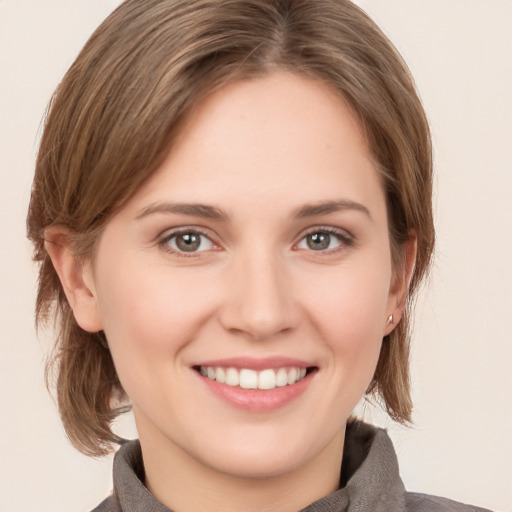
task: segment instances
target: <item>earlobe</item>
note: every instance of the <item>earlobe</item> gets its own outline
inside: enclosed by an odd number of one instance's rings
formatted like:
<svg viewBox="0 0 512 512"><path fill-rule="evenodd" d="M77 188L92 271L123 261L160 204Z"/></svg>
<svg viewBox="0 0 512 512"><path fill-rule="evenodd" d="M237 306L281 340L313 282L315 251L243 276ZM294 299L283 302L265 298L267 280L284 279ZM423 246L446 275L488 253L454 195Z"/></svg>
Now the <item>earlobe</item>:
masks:
<svg viewBox="0 0 512 512"><path fill-rule="evenodd" d="M89 261L79 261L71 247L71 232L66 226L56 225L45 230L45 246L57 273L67 299L72 309L76 321L81 328L89 332L97 332L103 329L102 323L95 291L91 265Z"/></svg>
<svg viewBox="0 0 512 512"><path fill-rule="evenodd" d="M417 237L415 232L411 232L408 240L402 247L401 263L400 267L396 270L390 292L388 304L388 314L384 331L384 336L388 335L396 326L399 322L404 312L410 285L414 272L417 250Z"/></svg>

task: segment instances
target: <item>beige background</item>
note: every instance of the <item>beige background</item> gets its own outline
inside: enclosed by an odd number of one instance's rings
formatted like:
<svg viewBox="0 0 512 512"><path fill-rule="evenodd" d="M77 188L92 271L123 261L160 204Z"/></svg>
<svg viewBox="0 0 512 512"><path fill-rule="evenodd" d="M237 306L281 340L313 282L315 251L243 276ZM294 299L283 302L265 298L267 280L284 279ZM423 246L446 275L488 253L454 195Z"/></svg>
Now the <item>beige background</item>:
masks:
<svg viewBox="0 0 512 512"><path fill-rule="evenodd" d="M447 496L500 511L512 511L512 205L512 0L359 0L403 53L415 76L433 127L435 144L438 245L433 277L419 304L413 349L413 378L416 409L414 429L396 428L379 413L368 409L365 416L389 427L398 451L405 485L410 489ZM91 510L110 490L110 460L92 461L74 451L64 436L54 404L43 385L43 359L49 345L44 335L37 338L33 326L33 303L35 292L35 270L30 261L30 248L24 237L24 226L40 120L51 93L94 27L119 3L115 0L0 0L0 215L1 221L0 284L0 407L0 512L67 512ZM121 427L125 433L133 432L129 419Z"/></svg>

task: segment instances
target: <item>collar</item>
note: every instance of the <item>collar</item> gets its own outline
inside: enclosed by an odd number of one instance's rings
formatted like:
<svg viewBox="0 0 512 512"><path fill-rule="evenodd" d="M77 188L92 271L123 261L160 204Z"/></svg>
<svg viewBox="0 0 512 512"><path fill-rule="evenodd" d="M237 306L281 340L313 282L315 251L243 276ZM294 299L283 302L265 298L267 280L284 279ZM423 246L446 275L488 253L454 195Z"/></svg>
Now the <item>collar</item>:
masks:
<svg viewBox="0 0 512 512"><path fill-rule="evenodd" d="M391 441L386 431L356 420L349 420L347 425L340 483L340 489L306 507L302 512L381 512L402 512L406 511L405 498L405 488L399 474L398 460Z"/></svg>
<svg viewBox="0 0 512 512"><path fill-rule="evenodd" d="M398 462L392 443L386 431L355 420L350 420L347 425L340 483L341 488L333 493L307 506L302 512L365 512L369 510L373 512L400 512L405 511L405 489L399 475ZM157 501L144 485L144 471L140 442L136 440L124 444L116 455L114 462L114 493L123 512L172 512L169 508Z"/></svg>

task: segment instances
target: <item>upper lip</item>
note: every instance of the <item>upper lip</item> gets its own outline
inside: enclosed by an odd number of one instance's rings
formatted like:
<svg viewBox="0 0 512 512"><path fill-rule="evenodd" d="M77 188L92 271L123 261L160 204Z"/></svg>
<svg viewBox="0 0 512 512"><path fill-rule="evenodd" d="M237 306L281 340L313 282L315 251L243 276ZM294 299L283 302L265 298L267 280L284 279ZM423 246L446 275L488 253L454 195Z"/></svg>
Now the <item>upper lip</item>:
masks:
<svg viewBox="0 0 512 512"><path fill-rule="evenodd" d="M253 357L235 357L201 361L191 366L194 367L202 366L207 367L229 367L241 369L263 370L266 369L288 367L308 368L316 365L302 359L283 356L272 356L270 357L259 358Z"/></svg>

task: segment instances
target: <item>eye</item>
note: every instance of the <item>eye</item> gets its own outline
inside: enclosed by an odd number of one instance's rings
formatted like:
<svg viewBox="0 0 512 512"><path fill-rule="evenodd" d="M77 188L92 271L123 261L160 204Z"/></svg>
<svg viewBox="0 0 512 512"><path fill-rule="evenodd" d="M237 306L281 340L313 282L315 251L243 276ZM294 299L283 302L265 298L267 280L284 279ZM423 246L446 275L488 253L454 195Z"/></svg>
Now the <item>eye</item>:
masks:
<svg viewBox="0 0 512 512"><path fill-rule="evenodd" d="M319 252L324 251L330 251L335 250L342 246L348 246L352 245L352 240L346 233L331 229L318 229L305 235L300 241L297 246L298 249L305 249Z"/></svg>
<svg viewBox="0 0 512 512"><path fill-rule="evenodd" d="M205 235L197 231L189 230L191 231L183 231L176 233L172 233L164 238L161 242L162 244L167 246L172 252L183 253L193 253L211 250L214 246L213 242Z"/></svg>

